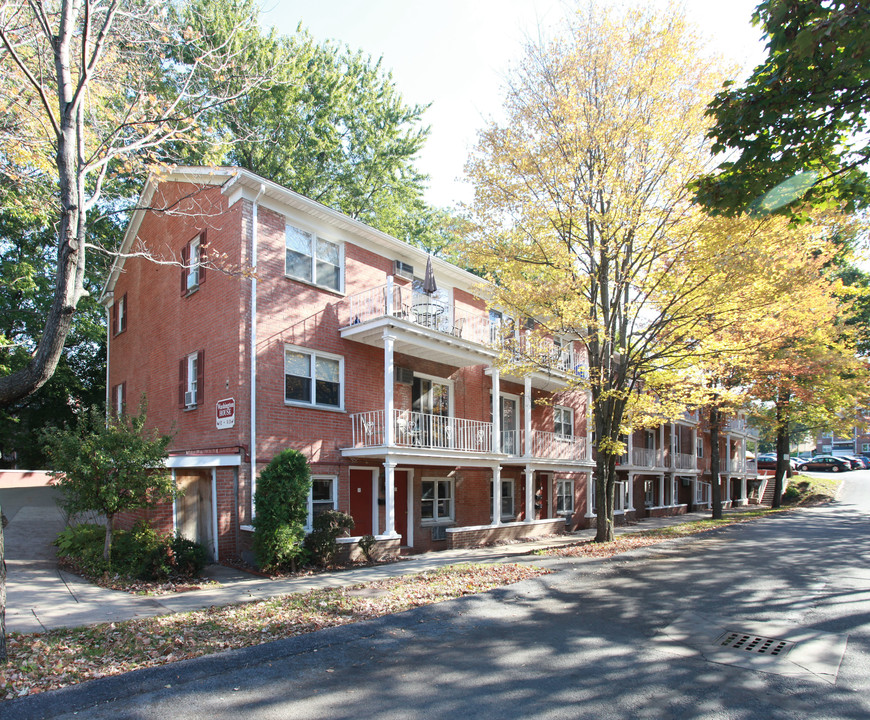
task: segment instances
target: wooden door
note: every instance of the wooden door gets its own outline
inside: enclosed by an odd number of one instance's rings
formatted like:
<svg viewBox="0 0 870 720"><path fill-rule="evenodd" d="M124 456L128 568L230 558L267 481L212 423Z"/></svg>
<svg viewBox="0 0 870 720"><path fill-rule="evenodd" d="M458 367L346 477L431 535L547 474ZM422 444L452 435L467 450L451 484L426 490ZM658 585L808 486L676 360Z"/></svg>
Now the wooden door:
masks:
<svg viewBox="0 0 870 720"><path fill-rule="evenodd" d="M353 534L359 536L375 534L372 525L373 507L372 484L372 470L364 469L350 469L350 513L355 523Z"/></svg>

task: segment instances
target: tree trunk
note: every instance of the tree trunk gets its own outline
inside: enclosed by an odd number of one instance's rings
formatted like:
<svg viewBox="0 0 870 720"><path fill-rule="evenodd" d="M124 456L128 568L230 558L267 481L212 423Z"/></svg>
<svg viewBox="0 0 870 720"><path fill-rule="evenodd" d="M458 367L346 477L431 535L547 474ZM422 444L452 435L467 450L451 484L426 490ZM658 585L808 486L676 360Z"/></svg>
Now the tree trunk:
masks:
<svg viewBox="0 0 870 720"><path fill-rule="evenodd" d="M111 550L113 535L113 522L114 514L106 514L106 529L104 545L104 551L103 556L106 561L111 561Z"/></svg>
<svg viewBox="0 0 870 720"><path fill-rule="evenodd" d="M596 497L597 501L596 516L596 533L595 542L611 542L614 538L613 503L607 499L613 497L614 484L611 474L615 469L615 463L610 456L599 452L596 462Z"/></svg>
<svg viewBox="0 0 870 720"><path fill-rule="evenodd" d="M0 508L0 663L4 663L7 659L5 620L6 598L6 571L5 554L4 533L5 517L2 513L2 508Z"/></svg>
<svg viewBox="0 0 870 720"><path fill-rule="evenodd" d="M709 423L711 446L711 493L712 519L721 519L723 515L720 470L720 449L719 445L720 433L720 429L722 417L721 413L717 408L711 407L709 413Z"/></svg>
<svg viewBox="0 0 870 720"><path fill-rule="evenodd" d="M789 393L782 393L778 399L776 405L776 450L777 456L775 473L774 492L772 502L772 508L781 508L781 501L784 488L784 482L788 467L785 457L789 450Z"/></svg>

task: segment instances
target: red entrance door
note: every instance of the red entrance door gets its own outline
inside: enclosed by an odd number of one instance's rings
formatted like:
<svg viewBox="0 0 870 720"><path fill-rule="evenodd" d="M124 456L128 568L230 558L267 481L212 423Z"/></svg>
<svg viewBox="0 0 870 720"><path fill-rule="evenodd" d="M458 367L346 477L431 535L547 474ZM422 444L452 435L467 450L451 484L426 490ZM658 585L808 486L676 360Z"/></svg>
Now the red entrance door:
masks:
<svg viewBox="0 0 870 720"><path fill-rule="evenodd" d="M397 533L401 534L403 544L408 545L408 534L407 530L408 524L408 470L396 470L394 473L394 487L395 529Z"/></svg>
<svg viewBox="0 0 870 720"><path fill-rule="evenodd" d="M350 469L350 513L355 523L353 534L358 536L374 534L372 525L373 507L372 484L372 470L362 469Z"/></svg>

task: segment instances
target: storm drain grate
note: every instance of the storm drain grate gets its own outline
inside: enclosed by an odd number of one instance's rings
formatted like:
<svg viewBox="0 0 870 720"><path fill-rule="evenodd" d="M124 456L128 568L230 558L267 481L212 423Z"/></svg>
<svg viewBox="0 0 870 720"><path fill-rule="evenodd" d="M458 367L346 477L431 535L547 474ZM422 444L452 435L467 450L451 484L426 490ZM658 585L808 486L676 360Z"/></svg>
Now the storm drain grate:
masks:
<svg viewBox="0 0 870 720"><path fill-rule="evenodd" d="M793 648L795 643L751 634L729 631L720 636L717 640L717 645L734 649L771 656L783 656Z"/></svg>

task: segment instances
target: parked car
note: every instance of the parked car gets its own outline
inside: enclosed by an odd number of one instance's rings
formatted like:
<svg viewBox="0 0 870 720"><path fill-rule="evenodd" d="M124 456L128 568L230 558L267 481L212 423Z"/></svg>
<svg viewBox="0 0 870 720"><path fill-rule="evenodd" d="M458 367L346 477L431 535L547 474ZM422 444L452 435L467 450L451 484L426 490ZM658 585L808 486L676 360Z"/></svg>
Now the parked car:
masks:
<svg viewBox="0 0 870 720"><path fill-rule="evenodd" d="M848 471L852 469L852 465L850 461L844 458L830 455L820 455L812 458L802 463L799 467L800 470L817 470L833 472L837 472Z"/></svg>
<svg viewBox="0 0 870 720"><path fill-rule="evenodd" d="M775 470L777 457L775 453L765 453L757 456L756 461L756 468L764 470ZM788 476L790 477L791 473L799 469L800 462L798 458L790 458L787 459L789 465L788 470Z"/></svg>
<svg viewBox="0 0 870 720"><path fill-rule="evenodd" d="M866 469L870 468L870 460L864 457L860 456L844 456L849 460L853 467L853 469Z"/></svg>

